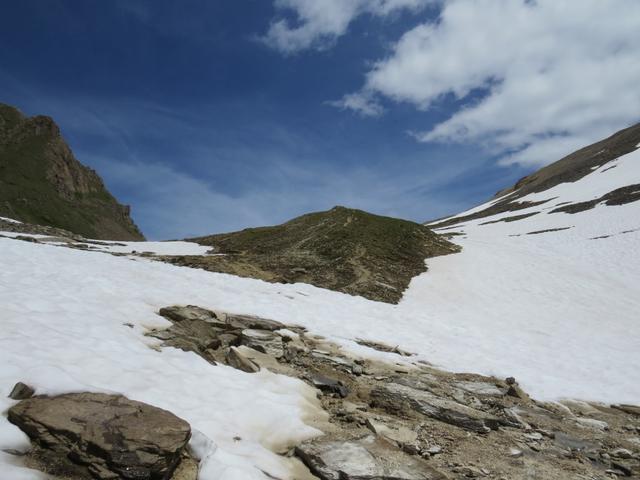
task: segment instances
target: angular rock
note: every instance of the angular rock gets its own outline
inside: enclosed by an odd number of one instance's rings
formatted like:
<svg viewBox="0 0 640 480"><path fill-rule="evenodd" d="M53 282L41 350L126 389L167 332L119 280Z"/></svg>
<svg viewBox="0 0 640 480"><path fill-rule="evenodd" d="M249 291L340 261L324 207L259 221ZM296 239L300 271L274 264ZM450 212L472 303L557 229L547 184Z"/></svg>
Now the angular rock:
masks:
<svg viewBox="0 0 640 480"><path fill-rule="evenodd" d="M226 357L228 364L233 367L239 370L249 373L255 373L260 371L260 366L247 357L235 347L231 347Z"/></svg>
<svg viewBox="0 0 640 480"><path fill-rule="evenodd" d="M444 480L448 477L435 469L419 458L411 457L387 442L377 439L373 436L367 436L362 438L346 441L322 439L304 443L296 448L296 453L314 475L318 476L322 480Z"/></svg>
<svg viewBox="0 0 640 480"><path fill-rule="evenodd" d="M640 416L640 406L635 405L619 404L617 405L612 405L613 408L620 410L626 413L638 416Z"/></svg>
<svg viewBox="0 0 640 480"><path fill-rule="evenodd" d="M102 480L118 478L130 480L164 480L170 478L190 437L190 427L188 423L165 410L128 399L124 396L95 393L76 393L50 397L40 396L21 401L9 410L8 419L22 430L39 446L86 468L94 477Z"/></svg>
<svg viewBox="0 0 640 480"><path fill-rule="evenodd" d="M378 436L394 442L400 445L407 444L411 444L417 440L417 433L414 431L402 426L390 426L384 423L369 418L366 422L366 427Z"/></svg>
<svg viewBox="0 0 640 480"><path fill-rule="evenodd" d="M348 388L343 385L340 381L318 374L314 374L309 377L314 386L323 392L328 393L336 394L343 398L347 397L349 393Z"/></svg>
<svg viewBox="0 0 640 480"><path fill-rule="evenodd" d="M277 321L254 316L244 315L238 315L226 314L226 323L234 328L245 329L252 329L273 331L286 328L286 325Z"/></svg>
<svg viewBox="0 0 640 480"><path fill-rule="evenodd" d="M240 340L241 344L254 349L262 353L266 353L276 358L281 358L284 354L284 347L281 336L269 330L253 329L246 329L242 331Z"/></svg>
<svg viewBox="0 0 640 480"><path fill-rule="evenodd" d="M377 404L390 411L394 411L403 408L413 410L434 419L480 433L486 433L491 430L495 430L500 426L518 426L513 423L478 410L471 408L449 399L437 396L427 391L419 390L397 383L389 383L372 390L371 397Z"/></svg>
<svg viewBox="0 0 640 480"><path fill-rule="evenodd" d="M482 396L500 397L505 396L507 392L493 384L488 382L481 382L468 381L464 382L459 382L455 383L455 386L469 393Z"/></svg>
<svg viewBox="0 0 640 480"><path fill-rule="evenodd" d="M250 315L237 315L213 311L196 306L190 305L185 306L171 306L160 309L159 314L162 316L175 322L179 322L187 320L197 320L204 321L220 328L231 330L254 329L268 330L272 331L282 329L286 327L283 323Z"/></svg>
<svg viewBox="0 0 640 480"><path fill-rule="evenodd" d="M22 382L17 382L8 397L15 400L22 400L30 398L34 395L35 391L33 388L27 385Z"/></svg>
<svg viewBox="0 0 640 480"><path fill-rule="evenodd" d="M605 431L609 429L609 425L604 421L598 420L591 418L581 417L576 418L576 423L582 427L600 431Z"/></svg>
<svg viewBox="0 0 640 480"><path fill-rule="evenodd" d="M613 457L625 459L629 459L633 456L632 452L626 449L622 448L618 448L610 452L610 454Z"/></svg>
<svg viewBox="0 0 640 480"><path fill-rule="evenodd" d="M232 328L222 319L218 318L215 312L197 306L190 305L186 306L173 306L161 308L158 313L162 316L174 322L191 321L202 321L213 325L219 328L228 329Z"/></svg>

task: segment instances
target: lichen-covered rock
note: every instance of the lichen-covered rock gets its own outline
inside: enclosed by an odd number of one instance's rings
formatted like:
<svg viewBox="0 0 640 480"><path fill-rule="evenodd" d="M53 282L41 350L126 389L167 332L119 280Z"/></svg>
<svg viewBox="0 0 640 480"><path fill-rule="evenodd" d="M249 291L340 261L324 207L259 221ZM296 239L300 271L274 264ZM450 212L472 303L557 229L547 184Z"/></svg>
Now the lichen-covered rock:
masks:
<svg viewBox="0 0 640 480"><path fill-rule="evenodd" d="M97 479L165 480L169 479L180 461L181 455L190 438L190 427L188 423L167 411L144 403L130 400L123 396L94 393L75 393L52 397L38 396L22 401L11 408L8 413L9 420L20 428L39 446L84 467Z"/></svg>

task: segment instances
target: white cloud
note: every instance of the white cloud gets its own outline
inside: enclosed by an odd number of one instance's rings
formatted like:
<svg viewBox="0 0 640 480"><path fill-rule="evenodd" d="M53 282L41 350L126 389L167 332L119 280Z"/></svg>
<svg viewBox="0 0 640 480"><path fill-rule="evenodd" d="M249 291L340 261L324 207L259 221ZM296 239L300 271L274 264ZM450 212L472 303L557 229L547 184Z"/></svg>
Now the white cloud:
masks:
<svg viewBox="0 0 640 480"><path fill-rule="evenodd" d="M640 59L640 2L636 0L448 0L436 21L420 25L405 33L394 47L389 57L377 62L369 72L362 90L355 94L374 102L377 95L399 102L408 102L425 111L446 98L456 99L461 107L447 120L415 136L422 141L472 142L482 144L492 153L502 156L501 163L546 164L579 147L603 137L638 120L640 116ZM362 110L361 106L344 104L340 106Z"/></svg>
<svg viewBox="0 0 640 480"><path fill-rule="evenodd" d="M323 48L331 44L339 37L345 34L350 23L357 17L363 14L368 14L378 16L386 16L405 9L416 11L423 8L434 0L275 0L275 7L279 10L293 12L297 18L293 24L288 19L280 19L272 22L268 31L263 39L267 44L285 53L291 53L310 48Z"/></svg>
<svg viewBox="0 0 640 480"><path fill-rule="evenodd" d="M382 115L384 112L383 106L365 92L357 92L344 95L342 99L334 101L325 102L329 105L344 109L352 110L363 116L376 117Z"/></svg>

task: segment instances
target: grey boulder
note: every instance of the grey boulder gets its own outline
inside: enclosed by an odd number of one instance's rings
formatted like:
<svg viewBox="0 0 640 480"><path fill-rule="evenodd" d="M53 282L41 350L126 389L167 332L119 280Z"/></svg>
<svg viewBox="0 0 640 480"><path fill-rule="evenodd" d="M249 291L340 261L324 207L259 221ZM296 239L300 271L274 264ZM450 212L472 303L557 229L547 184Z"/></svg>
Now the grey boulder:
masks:
<svg viewBox="0 0 640 480"><path fill-rule="evenodd" d="M123 396L94 393L76 393L51 397L39 396L24 400L9 409L8 419L22 430L38 445L75 464L84 465L96 479L168 480L179 463L191 434L189 424L168 411L139 402L130 400Z"/></svg>

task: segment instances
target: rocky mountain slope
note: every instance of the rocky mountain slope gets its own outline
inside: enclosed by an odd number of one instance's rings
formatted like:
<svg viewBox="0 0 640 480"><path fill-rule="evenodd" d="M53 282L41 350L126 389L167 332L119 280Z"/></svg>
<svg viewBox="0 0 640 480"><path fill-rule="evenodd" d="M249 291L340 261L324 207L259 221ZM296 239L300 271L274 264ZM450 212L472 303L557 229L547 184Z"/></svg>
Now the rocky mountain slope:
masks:
<svg viewBox="0 0 640 480"><path fill-rule="evenodd" d="M545 204L543 208L547 208L552 201L555 206L551 213L563 212L572 213L589 209L602 202L608 205L620 205L640 200L640 185L637 177L631 176L629 185L623 181L612 190L604 193L599 198L590 198L581 203L575 202L566 203L559 201L553 202L554 198L534 199L530 195L547 191L562 184L571 184L579 181L595 171L606 171L608 164L614 169L617 159L636 150L640 144L640 123L618 132L608 138L581 149L519 180L516 184L497 193L493 201L453 217L427 223L433 228L440 228L460 223L467 220L473 220L509 212L517 212L521 215L521 210Z"/></svg>
<svg viewBox="0 0 640 480"><path fill-rule="evenodd" d="M212 253L221 255L166 258L172 263L269 281L287 283L302 282L371 299L395 303L400 300L411 279L426 270L425 259L458 251L457 247L424 226L408 221L375 215L359 210L337 207L327 211L307 214L280 225L268 227L251 228L236 232L189 239L197 244L212 246Z"/></svg>
<svg viewBox="0 0 640 480"><path fill-rule="evenodd" d="M0 104L0 215L27 222L61 228L90 238L120 240L143 240L143 236L129 215L129 207L120 205L107 190L97 173L79 163L62 137L59 128L50 117L38 116L27 118L11 106Z"/></svg>

